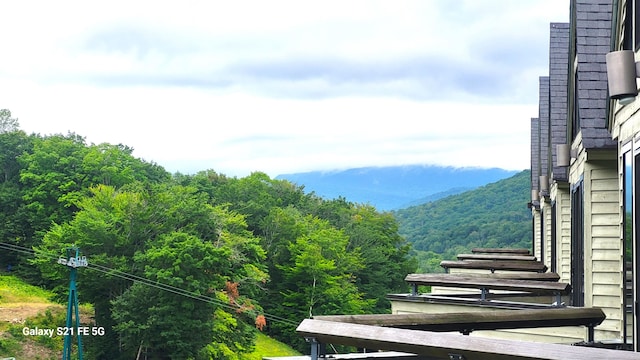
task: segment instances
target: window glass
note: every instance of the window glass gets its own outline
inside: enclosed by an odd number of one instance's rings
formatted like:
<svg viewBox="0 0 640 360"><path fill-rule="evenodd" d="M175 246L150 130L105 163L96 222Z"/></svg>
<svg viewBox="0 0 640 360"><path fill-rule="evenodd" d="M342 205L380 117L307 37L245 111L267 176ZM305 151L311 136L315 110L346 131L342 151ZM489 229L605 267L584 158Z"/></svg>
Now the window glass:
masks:
<svg viewBox="0 0 640 360"><path fill-rule="evenodd" d="M623 193L624 199L623 201L624 215L623 225L624 229L624 257L625 261L624 265L624 306L625 312L624 323L624 340L628 345L633 343L634 326L633 307L633 278L634 274L633 267L633 199L632 195L633 191L633 164L631 151L627 151L623 156Z"/></svg>
<svg viewBox="0 0 640 360"><path fill-rule="evenodd" d="M571 280L572 288L571 305L578 307L584 306L584 209L584 197L583 182L579 181L572 190L571 195L571 209L572 213L571 218Z"/></svg>
<svg viewBox="0 0 640 360"><path fill-rule="evenodd" d="M633 49L638 50L640 47L640 26L635 26L635 24L640 18L640 12L639 10L640 6L637 6L636 1L634 0L628 0L628 3L630 3L629 7L630 7L634 8L628 12L631 14L633 14L633 16L628 16L633 19L630 21L632 24L634 30L633 32L634 34L635 48Z"/></svg>

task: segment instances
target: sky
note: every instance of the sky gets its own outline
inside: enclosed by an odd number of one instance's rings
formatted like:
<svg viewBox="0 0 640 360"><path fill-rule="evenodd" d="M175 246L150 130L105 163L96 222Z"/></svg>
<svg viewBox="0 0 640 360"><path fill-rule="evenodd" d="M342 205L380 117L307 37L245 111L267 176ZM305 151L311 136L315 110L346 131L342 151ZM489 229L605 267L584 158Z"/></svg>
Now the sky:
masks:
<svg viewBox="0 0 640 360"><path fill-rule="evenodd" d="M238 178L259 170L269 175L389 165L439 165L461 167L497 167L510 170L530 168L530 119L538 116L538 77L548 75L549 22L569 22L569 0L451 0L247 1L32 1L0 2L0 108L9 108L25 132L45 135L75 133L84 137L88 143L124 144L134 148L134 155L162 166L169 171L189 174L208 169Z"/></svg>

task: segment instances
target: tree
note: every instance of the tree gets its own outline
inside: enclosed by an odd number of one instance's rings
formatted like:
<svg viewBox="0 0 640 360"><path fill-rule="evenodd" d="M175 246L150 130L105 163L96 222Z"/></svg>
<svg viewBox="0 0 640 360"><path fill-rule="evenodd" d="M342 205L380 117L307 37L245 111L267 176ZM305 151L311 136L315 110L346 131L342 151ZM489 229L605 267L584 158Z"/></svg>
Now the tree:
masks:
<svg viewBox="0 0 640 360"><path fill-rule="evenodd" d="M19 130L19 123L17 118L11 118L11 111L7 109L0 109L0 134L2 134L17 131Z"/></svg>
<svg viewBox="0 0 640 360"><path fill-rule="evenodd" d="M135 283L113 302L113 318L116 322L115 329L132 354L141 347L150 349L147 355L153 357L163 355L173 359L186 359L195 358L201 350L211 343L214 335L214 314L219 305L178 294L155 288L147 284ZM225 279L221 274L207 273L203 269L225 269L230 267L230 249L222 247L216 248L211 242L204 242L195 236L179 232L162 235L155 244L143 252L136 252L134 262L144 269L144 277L152 281L184 290L184 294L209 295L224 287Z"/></svg>
<svg viewBox="0 0 640 360"><path fill-rule="evenodd" d="M168 352L170 343L175 358L203 356L221 347L238 350L250 349L253 339L254 320L260 309L246 294L258 293L254 288L267 282L267 275L263 266L264 255L258 240L249 233L243 217L207 203L207 197L198 193L195 188L169 184L131 183L119 190L110 186L100 185L90 189L91 196L83 197L77 204L80 209L71 221L53 227L44 237L42 244L36 248L39 253L52 254L73 243L81 249L93 265L88 270L112 269L119 274L129 274L183 289L188 292L219 298L218 304L226 301L231 308L243 309L237 313L230 313L192 299L141 285L132 285L129 280L110 276L101 271L80 278L78 284L80 299L94 304L96 324L105 327L107 335L91 339L91 348L98 357L111 359L128 358L143 344L150 353ZM64 294L64 272L46 256L35 260L43 275L61 285L59 293ZM220 335L220 324L210 322L228 315L236 320L230 323L238 334L234 337ZM235 297L232 302L224 297L226 281L238 283L243 295ZM192 325L188 332L178 329L168 329L172 321L174 325L186 322ZM158 335L157 331L165 333L174 340ZM191 335L198 330L198 336ZM220 344L213 344L219 338Z"/></svg>
<svg viewBox="0 0 640 360"><path fill-rule="evenodd" d="M33 233L26 219L25 208L25 203L22 197L24 189L19 180L20 165L17 159L21 154L31 151L33 137L28 136L22 131L7 132L0 133L0 225L0 237L1 241L11 243L16 245L32 237ZM22 271L22 269L16 266L19 262L20 258L17 253L11 252L2 252L0 255L0 268L4 269L8 265L13 265L16 270Z"/></svg>
<svg viewBox="0 0 640 360"><path fill-rule="evenodd" d="M83 137L69 132L66 136L54 135L42 138L35 138L32 152L22 154L19 159L21 167L20 180L25 188L24 198L31 213L31 225L39 231L45 231L54 223L62 223L70 220L78 208L76 204L80 198L88 194L89 187L102 184L114 186L118 188L136 181L156 183L169 181L170 175L160 167L132 157L132 149L122 145L117 146L105 144L87 146Z"/></svg>
<svg viewBox="0 0 640 360"><path fill-rule="evenodd" d="M291 205L296 206L300 205L304 199L304 194L301 188L285 180L276 180L270 179L268 175L260 172L255 172L245 178L237 179L227 179L210 192L212 201L216 204L227 204L231 210L237 211L246 215L247 221L249 228L255 235L262 236L262 230L260 226L261 221L267 216L272 208L283 208ZM212 182L219 179L212 178Z"/></svg>
<svg viewBox="0 0 640 360"><path fill-rule="evenodd" d="M265 239L269 244L268 257L274 259L270 271L272 281L269 291L263 299L263 305L270 313L299 322L302 318L317 315L342 314L358 314L370 312L374 301L364 299L356 285L353 274L362 268L362 260L358 249L347 250L348 238L344 232L333 227L326 221L310 215L304 215L291 206L284 209L274 208L263 224L269 230L269 238ZM302 350L306 347L303 341L296 335L292 326L277 323L270 326L271 333L286 342Z"/></svg>
<svg viewBox="0 0 640 360"><path fill-rule="evenodd" d="M406 290L404 278L408 273L416 272L417 262L409 256L410 244L398 234L398 224L391 213L378 213L375 208L369 205L357 205L352 208L349 222L344 228L344 232L349 238L348 249L358 249L362 254L363 267L354 272L357 285L367 298L376 299L376 303L373 313L384 313L390 311L390 304L386 297L389 292L400 292Z"/></svg>
<svg viewBox="0 0 640 360"><path fill-rule="evenodd" d="M331 225L342 230L349 238L347 249L360 249L363 265L362 269L354 273L356 284L367 299L376 299L376 304L372 311L376 313L390 312L390 305L385 296L390 292L406 291L404 276L415 271L417 263L409 254L411 247L409 243L398 234L398 223L391 213L380 213L372 205L355 204L347 201L343 198L328 200L316 199L311 193L309 200L305 203L306 211L319 217L328 220Z"/></svg>
<svg viewBox="0 0 640 360"><path fill-rule="evenodd" d="M18 158L21 166L20 180L24 187L23 197L29 217L28 222L35 232L44 232L54 223L62 223L70 220L77 209L75 203L82 193L90 184L82 169L82 161L87 150L84 138L71 133L66 136L56 135L45 138L35 138L32 152L23 154Z"/></svg>

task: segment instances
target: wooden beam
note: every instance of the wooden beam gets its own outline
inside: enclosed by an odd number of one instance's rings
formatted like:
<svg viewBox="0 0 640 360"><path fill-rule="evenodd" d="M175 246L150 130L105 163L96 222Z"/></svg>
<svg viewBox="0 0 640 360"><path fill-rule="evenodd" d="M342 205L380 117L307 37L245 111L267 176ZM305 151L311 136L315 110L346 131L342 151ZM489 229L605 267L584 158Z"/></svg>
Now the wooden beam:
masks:
<svg viewBox="0 0 640 360"><path fill-rule="evenodd" d="M472 253L486 253L507 254L531 255L530 250L526 249L510 248L474 248L473 250L472 248Z"/></svg>
<svg viewBox="0 0 640 360"><path fill-rule="evenodd" d="M528 292L534 294L568 294L572 291L570 284L557 282L526 280L497 278L483 277L476 276L470 277L448 274L410 274L405 277L405 281L411 284L418 285L481 289L492 290L517 291Z"/></svg>
<svg viewBox="0 0 640 360"><path fill-rule="evenodd" d="M569 326L585 326L592 327L601 324L606 317L603 311L597 308L550 308L548 309L524 310L498 310L475 312L447 313L425 314L426 313L404 314L343 315L315 316L316 320L339 322L427 331L448 332L456 331L466 333L478 330L490 330Z"/></svg>
<svg viewBox="0 0 640 360"><path fill-rule="evenodd" d="M439 264L446 269L452 268L473 269L481 269L494 271L497 270L520 271L546 272L547 266L538 261L494 261L488 260L466 261L450 261L444 260Z"/></svg>
<svg viewBox="0 0 640 360"><path fill-rule="evenodd" d="M510 279L523 280L540 281L544 281L557 282L560 278L559 274L552 272L539 273L535 272L512 272L490 273L471 273L449 274L446 275L450 276L456 276L472 278L479 277L499 279Z"/></svg>
<svg viewBox="0 0 640 360"><path fill-rule="evenodd" d="M364 348L397 351L428 356L445 360L457 357L466 360L548 360L569 359L592 360L612 359L623 360L638 360L637 353L623 351L564 345L517 341L492 339L454 334L402 329L355 324L341 323L311 319L304 319L296 330L302 336L327 344L339 344Z"/></svg>
<svg viewBox="0 0 640 360"><path fill-rule="evenodd" d="M537 258L535 256L527 255L522 255L500 254L459 254L457 256L458 260L483 260L506 261L537 261Z"/></svg>

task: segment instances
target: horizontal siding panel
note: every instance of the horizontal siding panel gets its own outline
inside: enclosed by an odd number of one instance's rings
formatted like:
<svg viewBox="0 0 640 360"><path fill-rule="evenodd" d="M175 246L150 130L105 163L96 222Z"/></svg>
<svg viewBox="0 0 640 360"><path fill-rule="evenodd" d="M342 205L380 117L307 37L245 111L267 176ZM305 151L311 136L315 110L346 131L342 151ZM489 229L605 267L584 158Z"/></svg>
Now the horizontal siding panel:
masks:
<svg viewBox="0 0 640 360"><path fill-rule="evenodd" d="M594 284L615 284L620 291L622 280L622 274L619 272L593 272L592 276Z"/></svg>
<svg viewBox="0 0 640 360"><path fill-rule="evenodd" d="M601 179L593 180L591 183L591 190L592 192L603 191L618 190L618 182L617 178L615 179Z"/></svg>
<svg viewBox="0 0 640 360"><path fill-rule="evenodd" d="M599 260L597 261L593 261L593 271L604 272L614 272L619 270L620 263L617 261L609 261Z"/></svg>
<svg viewBox="0 0 640 360"><path fill-rule="evenodd" d="M592 249L621 249L621 241L619 237L614 236L610 236L606 237L601 236L592 239Z"/></svg>
<svg viewBox="0 0 640 360"><path fill-rule="evenodd" d="M592 192L591 200L594 202L614 202L618 203L618 194L619 190L611 190L603 191L605 190L601 191L596 191Z"/></svg>
<svg viewBox="0 0 640 360"><path fill-rule="evenodd" d="M592 178L597 179L612 179L617 181L617 169L613 168L594 168L591 170L591 174Z"/></svg>
<svg viewBox="0 0 640 360"><path fill-rule="evenodd" d="M601 226L596 226L592 227L592 231L591 235L594 239L594 243L596 237L613 238L617 240L619 240L620 232L619 227L616 225L607 226L599 225Z"/></svg>
<svg viewBox="0 0 640 360"><path fill-rule="evenodd" d="M611 296L615 297L618 299L622 298L620 297L621 290L619 286L615 284L594 284L593 287L593 291L594 295ZM618 306L620 305L621 301L617 299L618 303L617 302Z"/></svg>
<svg viewBox="0 0 640 360"><path fill-rule="evenodd" d="M620 331L621 324L619 319L607 319L609 318L605 319L601 325L600 325L595 329L607 331L618 332ZM596 334L596 340L598 340L598 336Z"/></svg>
<svg viewBox="0 0 640 360"><path fill-rule="evenodd" d="M608 213L604 214L593 214L591 218L592 220L592 224L593 226L600 225L613 225L617 226L620 222L620 215L617 213Z"/></svg>
<svg viewBox="0 0 640 360"><path fill-rule="evenodd" d="M618 203L616 202L598 202L596 203L592 203L591 206L591 213L594 214L619 214L620 208Z"/></svg>
<svg viewBox="0 0 640 360"><path fill-rule="evenodd" d="M619 264L621 260L621 255L619 250L615 249L594 249L592 253L592 260L596 261L600 261L604 260L609 261L613 261Z"/></svg>
<svg viewBox="0 0 640 360"><path fill-rule="evenodd" d="M596 307L605 308L618 309L620 306L620 298L616 296L597 295L593 295L593 306Z"/></svg>
<svg viewBox="0 0 640 360"><path fill-rule="evenodd" d="M620 307L616 308L606 308L602 309L605 314L606 318L607 319L620 321L621 319L622 312Z"/></svg>

